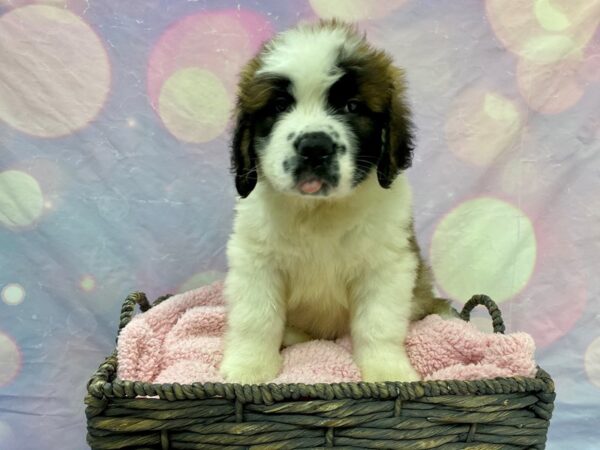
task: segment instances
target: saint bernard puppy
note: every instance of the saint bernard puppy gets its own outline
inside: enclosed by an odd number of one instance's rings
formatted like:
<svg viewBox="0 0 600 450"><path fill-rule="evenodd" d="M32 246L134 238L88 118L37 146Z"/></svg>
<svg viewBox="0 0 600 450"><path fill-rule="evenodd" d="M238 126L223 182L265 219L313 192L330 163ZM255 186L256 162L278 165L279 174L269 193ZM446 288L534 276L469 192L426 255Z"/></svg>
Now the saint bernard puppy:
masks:
<svg viewBox="0 0 600 450"><path fill-rule="evenodd" d="M228 244L229 271L224 288L228 306L228 323L221 373L228 382L252 384L271 381L279 372L282 364L280 347L311 339L332 339L351 333L354 357L365 381L412 381L418 379L403 346L409 322L431 313L449 313L449 304L433 296L430 272L420 256L413 229L410 187L402 171L411 165L413 138L409 111L405 98L404 74L385 52L372 48L354 27L333 20L291 28L275 37L244 67L239 84L235 129L232 146L232 162L237 191L241 197L237 205L234 230Z"/></svg>

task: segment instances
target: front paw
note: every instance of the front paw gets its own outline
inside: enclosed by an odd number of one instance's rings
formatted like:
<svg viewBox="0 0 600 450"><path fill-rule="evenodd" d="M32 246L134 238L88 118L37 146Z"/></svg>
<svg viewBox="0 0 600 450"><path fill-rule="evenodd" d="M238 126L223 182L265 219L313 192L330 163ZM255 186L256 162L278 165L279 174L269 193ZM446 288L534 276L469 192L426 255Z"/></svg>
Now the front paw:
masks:
<svg viewBox="0 0 600 450"><path fill-rule="evenodd" d="M412 366L407 358L395 355L379 358L370 358L359 364L363 381L370 382L409 382L422 380L420 376Z"/></svg>
<svg viewBox="0 0 600 450"><path fill-rule="evenodd" d="M256 384L268 382L272 380L278 375L282 365L282 357L278 352L269 356L261 355L248 356L237 354L236 355L235 351L226 353L220 367L220 372L227 382L242 384Z"/></svg>

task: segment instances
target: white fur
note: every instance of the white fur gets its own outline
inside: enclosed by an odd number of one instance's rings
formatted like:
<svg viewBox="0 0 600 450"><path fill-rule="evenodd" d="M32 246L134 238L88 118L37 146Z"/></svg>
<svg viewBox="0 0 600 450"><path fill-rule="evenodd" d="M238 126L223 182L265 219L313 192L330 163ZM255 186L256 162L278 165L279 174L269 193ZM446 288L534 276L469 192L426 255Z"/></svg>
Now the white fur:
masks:
<svg viewBox="0 0 600 450"><path fill-rule="evenodd" d="M297 106L275 125L261 153L258 184L249 196L238 203L233 233L227 251L230 266L225 291L229 307L225 354L220 370L228 381L243 383L266 382L276 376L281 366L280 346L312 338L330 339L351 332L353 341L354 355L366 381L414 380L418 378L408 360L403 344L409 322L419 256L409 246L412 219L410 189L404 176L400 175L389 190L380 186L374 171L356 187L352 186L355 145L352 135L343 124L332 118L324 107L326 89L341 75L332 69L335 56L342 47L350 53L357 42L342 30L330 29L320 30L319 45L310 36L311 28L285 32L270 45L259 73L273 73L287 76L291 79ZM287 137L290 132L314 131L330 125L349 149L339 160L341 175L339 186L326 197L301 196L296 192L290 175L282 171L282 161L294 152Z"/></svg>
<svg viewBox="0 0 600 450"><path fill-rule="evenodd" d="M281 366L279 351L287 324L316 338L334 338L350 331L353 339L355 357L366 381L415 380L417 376L408 361L402 345L407 331L418 259L409 247L411 213L410 190L404 175L399 176L390 190L381 189L374 174L356 188L351 196L342 199L314 201L282 195L266 183L260 183L249 197L238 203L233 235L228 243L229 272L226 282L226 296L229 301L229 328L222 372L228 380L245 383L265 382L275 377Z"/></svg>

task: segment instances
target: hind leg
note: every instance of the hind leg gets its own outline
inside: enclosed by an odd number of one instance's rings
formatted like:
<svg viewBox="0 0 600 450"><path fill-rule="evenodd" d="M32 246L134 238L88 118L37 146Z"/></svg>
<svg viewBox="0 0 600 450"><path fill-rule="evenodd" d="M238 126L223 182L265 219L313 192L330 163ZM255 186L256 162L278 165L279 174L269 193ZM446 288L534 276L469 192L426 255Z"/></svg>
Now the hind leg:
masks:
<svg viewBox="0 0 600 450"><path fill-rule="evenodd" d="M287 347L300 343L309 341L313 339L310 335L292 326L287 325L284 331L283 341L282 346Z"/></svg>

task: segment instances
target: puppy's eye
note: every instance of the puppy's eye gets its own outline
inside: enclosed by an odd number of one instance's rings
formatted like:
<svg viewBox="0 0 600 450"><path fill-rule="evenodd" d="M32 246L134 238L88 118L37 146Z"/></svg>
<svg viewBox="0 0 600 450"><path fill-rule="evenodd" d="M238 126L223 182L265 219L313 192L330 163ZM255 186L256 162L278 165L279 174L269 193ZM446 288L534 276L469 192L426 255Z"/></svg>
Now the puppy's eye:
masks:
<svg viewBox="0 0 600 450"><path fill-rule="evenodd" d="M344 107L344 111L348 113L353 113L357 111L359 109L360 105L359 101L354 99L352 99L348 101Z"/></svg>
<svg viewBox="0 0 600 450"><path fill-rule="evenodd" d="M273 106L274 104L274 109L278 112L283 112L287 111L290 107L291 106L291 102L289 98L283 97L279 97L274 100Z"/></svg>

